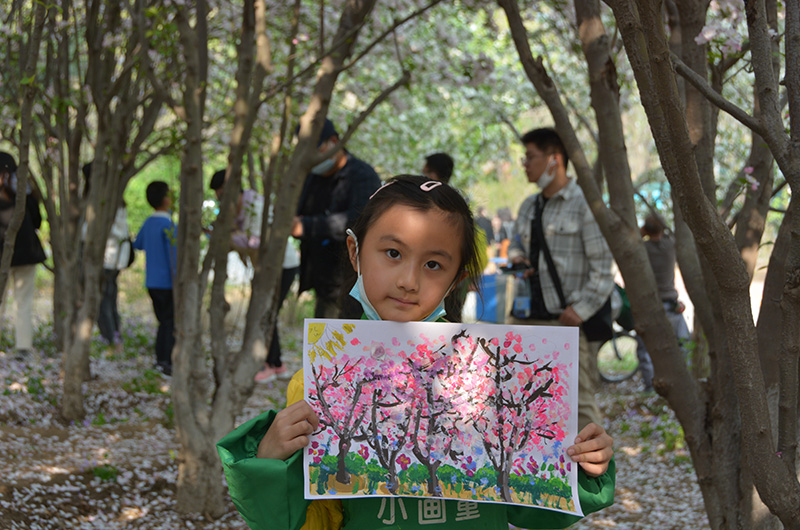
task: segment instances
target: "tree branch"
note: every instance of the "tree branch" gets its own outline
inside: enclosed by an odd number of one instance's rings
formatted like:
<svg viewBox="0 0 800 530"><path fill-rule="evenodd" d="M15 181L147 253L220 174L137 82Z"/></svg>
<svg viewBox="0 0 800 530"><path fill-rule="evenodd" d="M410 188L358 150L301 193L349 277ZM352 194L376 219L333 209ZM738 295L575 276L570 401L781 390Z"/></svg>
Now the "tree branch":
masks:
<svg viewBox="0 0 800 530"><path fill-rule="evenodd" d="M676 54L671 54L671 58L676 72L680 75L700 92L713 104L730 115L738 121L761 136L763 136L764 129L760 122L750 115L747 112L726 99L712 88L709 84L690 68Z"/></svg>
<svg viewBox="0 0 800 530"><path fill-rule="evenodd" d="M402 86L408 86L412 75L407 71L403 71L402 76L392 85L381 92L372 102L368 107L361 112L349 126L347 130L341 139L341 144L345 145L348 140L361 124L377 106L387 99L390 94Z"/></svg>
<svg viewBox="0 0 800 530"><path fill-rule="evenodd" d="M367 54L379 43L398 28L410 20L421 15L433 7L442 2L442 0L433 0L432 2L403 18L397 21L377 37L368 45L351 61L342 67L342 72L350 68Z"/></svg>
<svg viewBox="0 0 800 530"><path fill-rule="evenodd" d="M344 39L333 43L329 49L322 51L318 58L296 74L279 84L271 88L263 97L261 101L265 102L284 90L296 80L303 77L311 72L314 68L320 64L323 59L341 47L345 40L352 37L361 27L351 29L346 35ZM405 17L397 21L383 32L370 43L366 47L356 58L341 66L339 72L346 71L361 59L373 48L399 27L443 1L444 0L434 0L429 4Z"/></svg>

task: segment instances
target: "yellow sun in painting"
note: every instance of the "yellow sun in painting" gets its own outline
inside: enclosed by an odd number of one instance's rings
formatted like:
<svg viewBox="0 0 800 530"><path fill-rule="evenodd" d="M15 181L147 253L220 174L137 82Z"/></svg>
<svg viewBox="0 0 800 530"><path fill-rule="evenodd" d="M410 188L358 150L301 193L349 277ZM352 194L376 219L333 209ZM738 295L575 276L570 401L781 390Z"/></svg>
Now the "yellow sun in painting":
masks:
<svg viewBox="0 0 800 530"><path fill-rule="evenodd" d="M307 341L309 356L312 362L315 361L317 354L329 360L337 356L337 354L343 351L346 343L344 335L352 333L355 329L354 324L343 324L341 329L320 322L309 324L308 328Z"/></svg>
<svg viewBox="0 0 800 530"><path fill-rule="evenodd" d="M315 344L322 336L325 330L326 324L324 323L309 323L308 338L308 344Z"/></svg>

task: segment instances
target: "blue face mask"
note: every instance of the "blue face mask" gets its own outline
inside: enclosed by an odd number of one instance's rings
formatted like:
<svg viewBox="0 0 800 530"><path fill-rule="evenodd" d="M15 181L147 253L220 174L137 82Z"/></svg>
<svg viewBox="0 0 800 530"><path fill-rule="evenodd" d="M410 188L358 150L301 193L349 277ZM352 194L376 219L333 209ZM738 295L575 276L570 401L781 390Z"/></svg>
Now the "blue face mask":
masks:
<svg viewBox="0 0 800 530"><path fill-rule="evenodd" d="M329 158L325 160L314 166L311 170L312 174L320 175L324 175L328 173L332 169L334 165L334 160Z"/></svg>
<svg viewBox="0 0 800 530"><path fill-rule="evenodd" d="M360 303L364 312L366 317L370 320L383 320L368 298L364 287L363 276L360 271L360 265L358 243L356 236L350 228L346 230L347 235L353 238L356 246L357 271L358 277L356 282L349 294ZM434 322L447 313L444 307L444 300L453 288L452 284L447 292L435 309L421 321L426 322Z"/></svg>

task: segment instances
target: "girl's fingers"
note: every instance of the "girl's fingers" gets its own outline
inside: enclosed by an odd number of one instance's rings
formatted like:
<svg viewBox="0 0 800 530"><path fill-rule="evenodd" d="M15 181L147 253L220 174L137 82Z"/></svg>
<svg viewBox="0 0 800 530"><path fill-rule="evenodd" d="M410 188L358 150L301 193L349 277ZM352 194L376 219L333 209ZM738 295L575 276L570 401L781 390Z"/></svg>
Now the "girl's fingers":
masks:
<svg viewBox="0 0 800 530"><path fill-rule="evenodd" d="M609 462L614 452L609 448L604 448L600 450L571 454L570 456L573 462L582 463L594 463Z"/></svg>
<svg viewBox="0 0 800 530"><path fill-rule="evenodd" d="M319 420L316 414L308 403L304 400L300 400L281 411L277 414L275 421L278 422L279 420L288 423L298 423L302 421L308 421L315 430L318 426Z"/></svg>
<svg viewBox="0 0 800 530"><path fill-rule="evenodd" d="M594 423L589 423L579 432L576 438L574 443L578 444L582 441L585 441L598 436L605 433L603 427Z"/></svg>
<svg viewBox="0 0 800 530"><path fill-rule="evenodd" d="M590 423L580 431L575 440L576 444L567 449L567 453L574 462L580 463L586 473L595 476L604 473L613 454L613 440L605 431L602 427L594 423Z"/></svg>
<svg viewBox="0 0 800 530"><path fill-rule="evenodd" d="M608 435L604 435L604 436L576 444L567 449L567 453L569 456L600 451L607 449L611 452L613 441Z"/></svg>
<svg viewBox="0 0 800 530"><path fill-rule="evenodd" d="M304 419L299 422L281 426L280 428L281 440L288 441L300 437L306 437L310 435L314 432L314 428L311 423Z"/></svg>
<svg viewBox="0 0 800 530"><path fill-rule="evenodd" d="M257 453L258 458L271 458L285 460L297 451L310 443L310 436L319 425L319 419L306 401L300 401L279 412L259 445Z"/></svg>
<svg viewBox="0 0 800 530"><path fill-rule="evenodd" d="M582 463L578 464L583 468L585 474L591 477L597 477L603 474L607 471L608 467L608 462L605 462L601 464Z"/></svg>

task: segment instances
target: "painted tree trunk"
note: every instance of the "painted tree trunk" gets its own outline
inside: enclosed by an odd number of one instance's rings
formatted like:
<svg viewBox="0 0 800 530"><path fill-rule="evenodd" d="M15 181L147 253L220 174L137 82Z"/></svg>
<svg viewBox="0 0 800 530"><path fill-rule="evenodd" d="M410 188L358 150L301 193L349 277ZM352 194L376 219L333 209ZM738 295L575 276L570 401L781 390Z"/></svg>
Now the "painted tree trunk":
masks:
<svg viewBox="0 0 800 530"><path fill-rule="evenodd" d="M441 485L436 473L441 463L437 461L432 463L426 463L426 467L429 475L427 481L427 491L429 495L440 497L443 495Z"/></svg>
<svg viewBox="0 0 800 530"><path fill-rule="evenodd" d="M339 444L339 451L337 463L337 467L336 480L343 484L350 484L350 474L346 471L345 458L350 449L351 444L350 440L346 440L340 437Z"/></svg>
<svg viewBox="0 0 800 530"><path fill-rule="evenodd" d="M398 493L399 485L396 468L394 465L391 465L389 469L389 473L387 476L386 485L387 489L391 494L395 495Z"/></svg>

